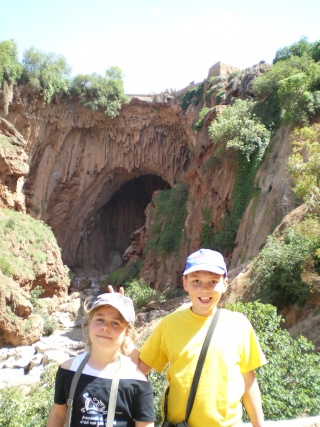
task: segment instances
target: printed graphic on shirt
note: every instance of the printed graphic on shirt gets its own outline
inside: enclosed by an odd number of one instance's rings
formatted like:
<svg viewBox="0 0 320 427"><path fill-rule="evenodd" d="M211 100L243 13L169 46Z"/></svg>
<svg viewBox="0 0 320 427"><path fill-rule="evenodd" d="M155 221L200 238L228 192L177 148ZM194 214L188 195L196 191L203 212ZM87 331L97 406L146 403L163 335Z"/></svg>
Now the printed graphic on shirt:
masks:
<svg viewBox="0 0 320 427"><path fill-rule="evenodd" d="M84 400L84 407L81 408L81 412L85 414L81 417L80 425L99 426L105 426L104 421L108 412L106 405L100 400L96 398L89 395L89 393L83 394Z"/></svg>

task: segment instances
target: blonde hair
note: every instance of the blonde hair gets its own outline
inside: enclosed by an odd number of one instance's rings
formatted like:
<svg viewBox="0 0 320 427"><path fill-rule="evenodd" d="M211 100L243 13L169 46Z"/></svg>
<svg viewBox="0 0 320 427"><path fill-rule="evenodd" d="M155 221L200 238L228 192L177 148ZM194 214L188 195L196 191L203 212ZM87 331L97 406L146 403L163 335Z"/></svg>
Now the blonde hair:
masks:
<svg viewBox="0 0 320 427"><path fill-rule="evenodd" d="M91 341L89 337L89 326L93 316L96 312L96 311L102 307L113 307L107 304L103 306L99 306L95 308L90 312L90 309L93 302L92 298L88 298L84 303L84 314L81 325L83 334L85 341L87 351L91 351L92 345ZM126 333L125 338L120 348L121 354L126 355L130 354L135 346L134 342L136 337L136 332L134 326L126 321L120 312L121 319L126 326Z"/></svg>

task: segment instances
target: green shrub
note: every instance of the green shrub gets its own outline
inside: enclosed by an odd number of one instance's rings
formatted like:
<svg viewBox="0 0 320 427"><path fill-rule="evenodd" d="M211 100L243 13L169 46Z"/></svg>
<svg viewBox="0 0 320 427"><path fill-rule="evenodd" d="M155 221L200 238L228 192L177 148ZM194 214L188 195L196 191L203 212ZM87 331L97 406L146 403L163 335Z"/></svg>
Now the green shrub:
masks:
<svg viewBox="0 0 320 427"><path fill-rule="evenodd" d="M16 387L7 387L0 390L0 405L1 409L0 414L0 427L35 427L46 427L48 417L53 401L55 374L58 366L54 364L45 368L41 377L40 383L36 387L32 389L30 393L26 395L22 388Z"/></svg>
<svg viewBox="0 0 320 427"><path fill-rule="evenodd" d="M109 284L115 287L122 286L124 283L129 282L139 277L140 272L143 265L143 259L128 262L125 266L116 270L106 277L106 279L102 282L105 284Z"/></svg>
<svg viewBox="0 0 320 427"><path fill-rule="evenodd" d="M186 111L189 106L193 98L193 105L197 106L201 100L202 98L204 87L204 83L201 83L200 85L191 89L188 89L185 93L182 100L181 107L182 111Z"/></svg>
<svg viewBox="0 0 320 427"><path fill-rule="evenodd" d="M54 96L63 94L64 93L68 93L70 86L70 77L71 69L66 60L63 56L52 53L45 53L32 47L25 51L23 59L23 79L33 87L42 92L45 102L50 103Z"/></svg>
<svg viewBox="0 0 320 427"><path fill-rule="evenodd" d="M269 111L275 113L274 122L278 121L280 111L280 122L292 126L307 125L312 117L316 114L318 106L318 95L317 93L320 89L320 64L315 62L309 55L305 54L301 56L291 56L287 59L277 61L270 70L257 78L254 82L254 93L258 101L267 102ZM270 124L273 120L268 118L267 120Z"/></svg>
<svg viewBox="0 0 320 427"><path fill-rule="evenodd" d="M170 190L160 191L154 198L155 209L153 215L153 220L150 229L148 230L149 236L144 249L145 253L149 251L153 251L158 255L164 258L170 254L179 251L181 239L184 227L184 223L187 215L187 210L186 205L188 197L188 188L184 183L180 183Z"/></svg>
<svg viewBox="0 0 320 427"><path fill-rule="evenodd" d="M157 426L161 426L162 418L161 407L162 399L164 395L167 385L166 375L165 371L161 373L158 372L154 370L150 370L152 371L148 374L148 379L152 384L154 392L154 400L155 416L156 420L155 425Z"/></svg>
<svg viewBox="0 0 320 427"><path fill-rule="evenodd" d="M288 164L288 170L293 179L294 183L293 191L297 196L313 206L320 212L320 124L315 123L313 126L295 130L292 138L293 142L293 154L290 156Z"/></svg>
<svg viewBox="0 0 320 427"><path fill-rule="evenodd" d="M253 276L252 281L256 288L261 301L273 304L280 309L291 304L295 304L304 305L310 294L312 287L304 273L311 272L318 268L319 264L319 260L317 253L320 246L320 223L318 216L306 218L300 225L289 227L282 241L270 235L267 243L261 252Z"/></svg>
<svg viewBox="0 0 320 427"><path fill-rule="evenodd" d="M111 117L115 117L117 114L123 103L127 101L127 98L124 93L124 88L122 72L119 67L114 66L106 70L104 77L95 73L88 75L79 75L74 78L72 85L72 92L78 96L82 104L92 110L97 111L101 110Z"/></svg>
<svg viewBox="0 0 320 427"><path fill-rule="evenodd" d="M216 95L215 100L216 105L219 105L220 104L224 94L225 94L225 91L223 90L219 90Z"/></svg>
<svg viewBox="0 0 320 427"><path fill-rule="evenodd" d="M20 78L22 71L22 67L18 60L18 51L16 43L12 40L7 40L0 43L0 88L2 87L3 79L11 83L15 83Z"/></svg>
<svg viewBox="0 0 320 427"><path fill-rule="evenodd" d="M129 297L133 300L135 308L138 311L154 298L156 295L156 291L149 286L143 279L138 280L134 280L125 284L124 287L125 291L125 295Z"/></svg>
<svg viewBox="0 0 320 427"><path fill-rule="evenodd" d="M206 92L205 95L205 100L208 105L209 103L210 105L211 101L212 94L218 90L218 86L216 85L211 86Z"/></svg>
<svg viewBox="0 0 320 427"><path fill-rule="evenodd" d="M203 122L206 115L210 109L211 108L205 107L199 112L199 118L195 125L195 128L199 130L202 128Z"/></svg>
<svg viewBox="0 0 320 427"><path fill-rule="evenodd" d="M299 41L289 46L284 47L277 50L276 55L273 61L273 65L274 64L279 61L283 61L288 59L292 56L296 56L301 57L305 55L312 57L315 61L319 60L316 53L317 49L317 44L320 41L313 43L309 43L306 37L302 37Z"/></svg>
<svg viewBox="0 0 320 427"><path fill-rule="evenodd" d="M227 107L210 125L208 131L211 139L213 143L224 143L227 149L232 149L237 153L245 157L248 163L252 157L258 153L259 158L261 158L270 139L270 133L257 117L252 113L253 103L248 101L236 100L234 104Z"/></svg>
<svg viewBox="0 0 320 427"><path fill-rule="evenodd" d="M296 339L292 338L287 331L281 328L282 319L277 314L276 308L271 305L257 302L245 304L239 302L226 305L229 310L241 312L246 315L252 324L256 332L263 350L269 363L255 371L261 389L263 410L267 420L281 420L309 416L314 416L320 414L320 354L314 352L314 345L303 337ZM248 421L246 413L244 419Z"/></svg>

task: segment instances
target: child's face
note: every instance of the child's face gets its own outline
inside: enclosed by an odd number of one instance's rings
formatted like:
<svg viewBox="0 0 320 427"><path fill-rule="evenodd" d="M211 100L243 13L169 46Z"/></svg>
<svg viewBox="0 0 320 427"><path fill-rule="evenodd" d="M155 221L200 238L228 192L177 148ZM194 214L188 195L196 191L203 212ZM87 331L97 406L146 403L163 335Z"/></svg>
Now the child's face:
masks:
<svg viewBox="0 0 320 427"><path fill-rule="evenodd" d="M119 350L125 338L127 328L127 324L117 309L111 306L103 306L94 312L89 324L89 337L93 348L96 346L102 349L100 350L106 349Z"/></svg>
<svg viewBox="0 0 320 427"><path fill-rule="evenodd" d="M212 315L214 309L217 305L222 295L227 289L227 281L229 280L222 275L205 271L199 271L188 274L187 276L183 276L183 283L184 289L188 292L192 305L192 311L196 314L203 316L207 316Z"/></svg>

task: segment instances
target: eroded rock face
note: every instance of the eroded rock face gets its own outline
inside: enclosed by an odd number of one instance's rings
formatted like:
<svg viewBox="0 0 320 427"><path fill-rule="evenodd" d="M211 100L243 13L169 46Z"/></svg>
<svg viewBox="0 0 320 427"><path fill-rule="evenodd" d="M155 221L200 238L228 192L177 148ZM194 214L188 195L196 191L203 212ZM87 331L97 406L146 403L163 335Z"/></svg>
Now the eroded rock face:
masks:
<svg viewBox="0 0 320 427"><path fill-rule="evenodd" d="M98 270L102 273L108 273L121 265L123 253L130 244L130 235L145 223L144 211L151 198L154 191L172 187L177 182L181 181L188 164L192 145L193 132L186 126L180 107L157 103L148 103L133 99L128 105L124 105L118 117L112 120L103 113L94 113L80 106L61 104L45 109L43 105L34 103L24 114L29 119L26 127L17 104L13 104L10 108L9 119L17 125L29 143L30 169L26 190L29 210L32 215L42 219L51 227L61 248L64 262L73 269Z"/></svg>
<svg viewBox="0 0 320 427"><path fill-rule="evenodd" d="M30 344L39 340L42 335L43 329L43 319L38 315L33 314L32 310L32 306L25 292L21 289L19 285L9 278L5 276L0 271L0 345L6 344L10 344L14 346Z"/></svg>
<svg viewBox="0 0 320 427"><path fill-rule="evenodd" d="M13 125L3 118L0 118L0 207L4 207L24 212L26 211L25 202L25 198L23 192L23 188L25 176L29 171L28 156L25 150L26 146L26 142Z"/></svg>

